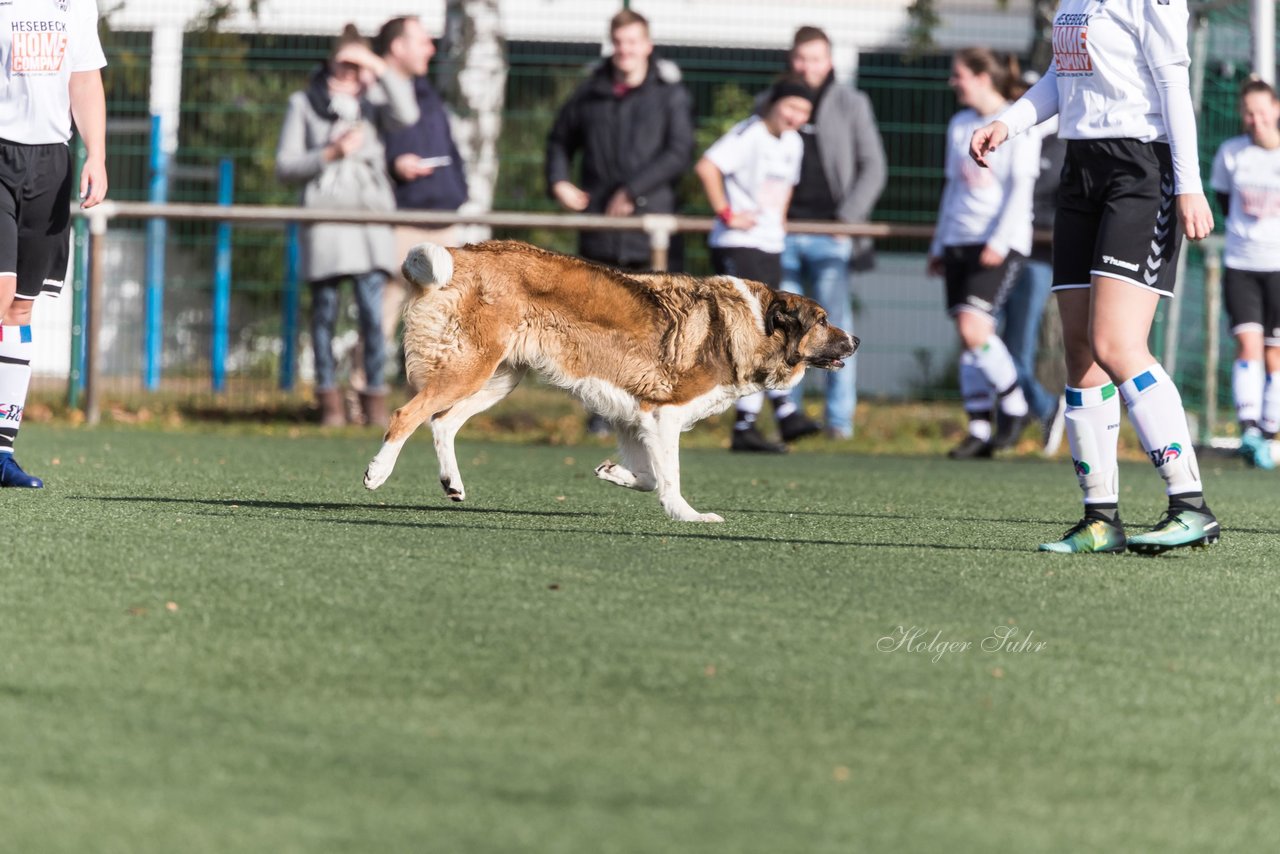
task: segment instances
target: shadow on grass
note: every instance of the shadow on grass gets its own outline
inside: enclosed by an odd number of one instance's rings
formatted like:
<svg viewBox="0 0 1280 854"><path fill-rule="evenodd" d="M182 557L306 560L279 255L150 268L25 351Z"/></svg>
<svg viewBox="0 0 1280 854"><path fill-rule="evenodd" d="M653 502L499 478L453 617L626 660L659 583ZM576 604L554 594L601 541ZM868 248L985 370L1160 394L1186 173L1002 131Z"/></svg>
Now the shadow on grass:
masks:
<svg viewBox="0 0 1280 854"><path fill-rule="evenodd" d="M911 521L918 520L920 516L883 513L827 511L774 510L758 508L727 508L725 512L761 515L812 516L857 519L881 519ZM1063 519L1046 520L1042 519L988 518L969 516L950 516L931 514L930 519L942 521L955 521L1050 525L1058 525L1063 523Z"/></svg>
<svg viewBox="0 0 1280 854"><path fill-rule="evenodd" d="M593 517L600 514L572 511L547 511L486 508L456 504L413 505L348 502L344 503L326 502L282 501L243 499L200 499L165 497L119 496L95 497L87 496L69 496L74 500L102 501L126 503L148 503L217 506L229 508L245 508L290 510L349 511L357 508L396 511L465 513L536 516Z"/></svg>

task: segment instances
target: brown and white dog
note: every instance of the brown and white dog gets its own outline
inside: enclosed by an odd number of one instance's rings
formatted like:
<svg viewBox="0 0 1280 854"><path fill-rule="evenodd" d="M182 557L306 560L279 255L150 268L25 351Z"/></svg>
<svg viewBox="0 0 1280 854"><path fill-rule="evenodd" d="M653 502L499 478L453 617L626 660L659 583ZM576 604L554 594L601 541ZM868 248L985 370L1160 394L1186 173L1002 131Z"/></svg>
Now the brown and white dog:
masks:
<svg viewBox="0 0 1280 854"><path fill-rule="evenodd" d="M638 491L657 491L661 506L673 520L720 522L720 515L696 512L680 494L678 435L703 417L723 411L741 396L766 388L785 389L798 384L807 366L836 370L856 351L859 341L827 322L825 311L814 301L734 277L698 277L661 273L630 274L514 241L491 241L452 250L424 242L410 251L402 267L406 279L418 287L404 313L407 376L419 393L393 414L382 448L368 465L363 483L374 490L386 481L405 442L418 426L430 418L445 494L456 502L466 497L454 450L455 435L468 418L494 405L512 391L531 367L551 383L566 389L616 426L621 462L606 460L595 469L598 478Z"/></svg>

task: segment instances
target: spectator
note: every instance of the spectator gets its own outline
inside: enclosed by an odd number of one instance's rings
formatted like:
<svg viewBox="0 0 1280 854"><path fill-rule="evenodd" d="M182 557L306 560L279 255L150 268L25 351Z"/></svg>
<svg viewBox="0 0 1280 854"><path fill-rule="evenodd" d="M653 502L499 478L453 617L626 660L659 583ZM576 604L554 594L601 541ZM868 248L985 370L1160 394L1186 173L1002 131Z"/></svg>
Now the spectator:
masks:
<svg viewBox="0 0 1280 854"><path fill-rule="evenodd" d="M1034 242L1019 279L1008 295L1002 311L1000 335L1017 367L1019 385L1026 397L1030 411L1041 423L1043 452L1050 457L1056 453L1063 437L1066 400L1060 390L1055 394L1045 389L1036 377L1036 360L1041 324L1052 285L1051 245ZM1057 137L1057 117L1034 127L1032 133L1040 139L1040 169L1033 191L1033 227L1039 230L1051 230L1055 219L1057 193L1067 145ZM1018 97L1027 86L1020 84L1014 87L1012 97ZM1023 75L1032 83L1039 77L1032 72Z"/></svg>
<svg viewBox="0 0 1280 854"><path fill-rule="evenodd" d="M375 40L375 49L391 69L413 82L419 113L417 122L408 127L387 134L384 138L387 168L392 178L397 209L403 210L455 211L469 199L462 158L454 141L445 104L426 76L435 49L430 33L417 16L400 16L385 22ZM394 229L397 265L414 245L426 241L446 246L457 246L456 227L398 226ZM394 344L401 311L407 294L407 287L398 275L387 283L383 303L383 331L389 343Z"/></svg>
<svg viewBox="0 0 1280 854"><path fill-rule="evenodd" d="M14 447L25 407L35 348L31 326L34 301L42 292L59 293L68 267L71 188L77 188L82 208L89 209L103 201L108 189L105 150L106 106L100 69L107 64L99 39L97 7L92 2L40 4L20 3L6 14L7 25L0 32L3 95L0 99L0 319L0 487L39 489L44 481L24 471L14 457ZM78 176L73 173L68 147L73 122L86 148L86 161ZM40 24L38 46L15 50L19 36L33 35L32 24Z"/></svg>
<svg viewBox="0 0 1280 854"><path fill-rule="evenodd" d="M1032 242L1031 212L1034 184L1039 168L1038 138L1025 135L1002 150L986 170L968 157L971 135L1008 106L1008 99L1016 74L1016 59L1000 60L987 48L966 48L954 56L950 83L963 109L952 118L947 129L946 180L928 261L929 273L945 276L947 310L954 320L963 348L959 364L959 385L968 419L968 435L949 455L953 459L990 458L995 450L1013 445L1029 418L1027 401L1018 381L1017 368L1006 346L996 331L996 316L1018 278Z"/></svg>
<svg viewBox="0 0 1280 854"><path fill-rule="evenodd" d="M793 189L799 179L803 144L796 129L808 121L813 108L813 93L801 77L792 76L779 81L767 93L764 111L737 124L707 150L694 168L718 218L709 240L715 273L755 280L777 289L781 280L781 254L784 246L786 213ZM767 440L755 426L766 392L757 392L739 400L730 449L737 451L786 452L786 444ZM820 426L806 417L784 389L768 391L784 442L820 431Z"/></svg>
<svg viewBox="0 0 1280 854"><path fill-rule="evenodd" d="M692 161L694 142L690 99L677 66L665 60L651 61L653 49L646 18L626 9L613 17L610 26L613 53L578 87L558 113L547 143L546 174L550 193L566 210L620 216L675 212L677 205L677 184ZM625 269L642 270L650 267L651 248L644 232L588 231L581 233L579 252L583 257ZM581 151L581 183L572 181L572 163L576 154Z"/></svg>
<svg viewBox="0 0 1280 854"><path fill-rule="evenodd" d="M694 144L691 103L676 64L663 60L652 61L653 47L646 18L631 10L622 10L611 19L610 30L613 52L609 59L600 63L560 109L548 138L545 164L548 190L565 210L619 216L676 212L678 183L693 158ZM579 236L579 253L585 258L628 270L645 270L650 268L651 246L644 232L584 231ZM670 245L670 269L682 268L682 242L676 236ZM608 434L608 425L599 415L591 415L587 429L597 435ZM581 152L581 182L573 181L573 160Z"/></svg>
<svg viewBox="0 0 1280 854"><path fill-rule="evenodd" d="M800 181L791 199L789 219L865 223L886 182L886 157L869 99L859 91L835 82L830 40L820 28L805 26L795 32L789 66L817 93L813 118L800 131L805 150ZM870 241L858 241L859 254L855 255L855 240L840 235L792 234L787 237L782 259L783 289L813 297L828 311L831 323L852 333L853 327L850 267L869 262ZM828 376L824 419L828 437L852 438L856 393L855 367L853 362Z"/></svg>
<svg viewBox="0 0 1280 854"><path fill-rule="evenodd" d="M277 153L276 172L281 180L302 185L302 204L307 207L384 212L395 210L395 198L385 164L385 152L380 136L413 124L419 118L411 83L370 50L353 26L348 24L328 60L311 75L307 88L290 96ZM340 282L350 277L354 282L366 385L359 398L366 423L387 424L386 389L382 379L386 348L381 325L383 290L389 271L398 268L391 226L326 223L305 228L303 236L304 268L312 293L312 339L316 368L316 394L325 427L346 424L345 406L338 388L332 342L338 316Z"/></svg>

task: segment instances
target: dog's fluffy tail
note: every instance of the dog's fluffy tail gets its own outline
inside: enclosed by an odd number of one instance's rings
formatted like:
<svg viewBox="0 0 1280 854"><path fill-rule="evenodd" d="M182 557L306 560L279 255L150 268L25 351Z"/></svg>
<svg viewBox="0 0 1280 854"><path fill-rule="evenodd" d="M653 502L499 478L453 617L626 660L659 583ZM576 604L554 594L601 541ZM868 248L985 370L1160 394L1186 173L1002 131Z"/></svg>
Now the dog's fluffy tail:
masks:
<svg viewBox="0 0 1280 854"><path fill-rule="evenodd" d="M453 258L447 249L439 245L427 242L423 242L413 247L409 252L402 265L402 272L406 280L424 290L434 287L444 287L450 282L454 271Z"/></svg>

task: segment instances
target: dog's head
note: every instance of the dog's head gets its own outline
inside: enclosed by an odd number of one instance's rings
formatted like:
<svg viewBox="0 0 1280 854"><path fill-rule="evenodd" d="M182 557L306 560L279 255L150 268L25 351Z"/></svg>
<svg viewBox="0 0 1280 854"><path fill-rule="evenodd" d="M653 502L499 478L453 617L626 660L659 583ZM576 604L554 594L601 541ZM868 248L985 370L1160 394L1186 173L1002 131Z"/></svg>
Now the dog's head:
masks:
<svg viewBox="0 0 1280 854"><path fill-rule="evenodd" d="M775 291L764 313L765 336L781 335L784 355L788 365L795 366L802 364L828 370L837 370L844 366L844 360L855 353L860 343L858 338L829 323L826 311L815 301L799 295Z"/></svg>

